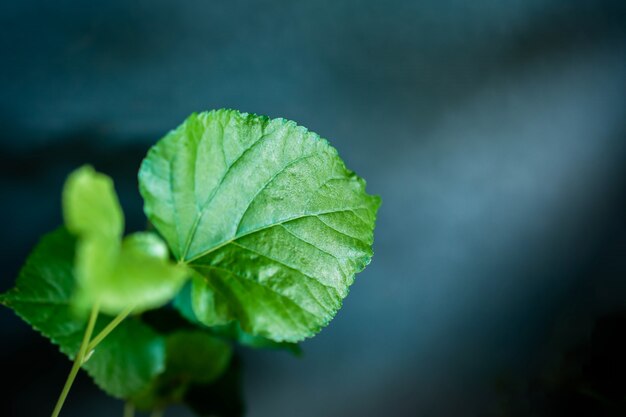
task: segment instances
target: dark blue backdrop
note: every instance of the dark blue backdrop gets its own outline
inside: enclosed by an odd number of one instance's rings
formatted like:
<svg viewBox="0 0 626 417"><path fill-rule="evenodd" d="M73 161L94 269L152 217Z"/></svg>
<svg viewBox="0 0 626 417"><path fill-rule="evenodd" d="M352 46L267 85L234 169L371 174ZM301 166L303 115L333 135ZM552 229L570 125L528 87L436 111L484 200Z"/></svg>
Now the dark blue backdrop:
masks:
<svg viewBox="0 0 626 417"><path fill-rule="evenodd" d="M375 256L370 268L360 274L339 316L318 337L305 343L303 359L276 352L246 352L246 394L250 416L461 416L530 415L529 386L549 373L571 347L586 342L597 317L626 308L626 9L624 1L491 0L469 1L330 1L116 1L100 2L24 0L0 3L0 116L1 290L11 287L21 263L39 236L61 222L59 197L65 174L86 161L114 177L132 230L144 227L135 174L146 148L193 111L224 107L293 119L332 140L349 167L368 180L369 190L383 197L376 233ZM49 414L70 363L6 309L0 311L0 355L10 389L3 391L0 415L33 416ZM63 414L68 417L121 415L120 403L107 399L82 376Z"/></svg>

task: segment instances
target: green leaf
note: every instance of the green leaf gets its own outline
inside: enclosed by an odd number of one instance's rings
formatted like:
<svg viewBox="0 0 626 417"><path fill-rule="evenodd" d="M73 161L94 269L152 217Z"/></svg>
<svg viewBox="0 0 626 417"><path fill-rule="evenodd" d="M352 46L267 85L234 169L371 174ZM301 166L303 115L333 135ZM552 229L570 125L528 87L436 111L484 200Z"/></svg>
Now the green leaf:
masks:
<svg viewBox="0 0 626 417"><path fill-rule="evenodd" d="M119 240L123 234L124 226L124 220L122 210L115 192L113 182L110 177L97 172L88 164L72 172L66 182L63 193L63 209L66 227L74 234L80 236L96 235Z"/></svg>
<svg viewBox="0 0 626 417"><path fill-rule="evenodd" d="M106 175L98 173L88 164L71 173L66 181L63 191L63 212L66 226L69 231L78 237L76 260L76 275L79 286L75 303L84 312L88 311L94 301L94 296L98 291L91 286L101 287L107 282L112 273L119 255L121 238L123 233L124 223L123 213L113 186L113 181ZM119 311L111 311L105 303L103 310L115 314Z"/></svg>
<svg viewBox="0 0 626 417"><path fill-rule="evenodd" d="M186 263L200 274L193 281L193 308L197 317L207 325L224 324L236 318L246 332L279 341L299 341L316 333L334 317L355 277L371 260L375 215L381 199L366 194L364 181L346 168L336 151L324 139L291 121L274 119L227 110L194 114L152 148L143 162L139 174L140 190L145 202L144 209L148 217L168 243L176 258Z"/></svg>
<svg viewBox="0 0 626 417"><path fill-rule="evenodd" d="M176 294L187 277L186 269L169 261L169 252L166 244L156 234L145 232L132 234L121 241L124 219L111 179L107 176L96 172L89 166L85 166L73 172L67 180L63 194L65 220L68 229L78 237L76 260L76 273L79 290L76 295L74 303L82 310L86 310L97 301L102 311L111 314L116 314L132 306L138 311L157 307L166 303Z"/></svg>
<svg viewBox="0 0 626 417"><path fill-rule="evenodd" d="M71 358L77 353L86 325L85 317L75 315L71 305L75 283L73 272L75 249L75 238L62 228L44 236L28 258L18 277L15 288L0 296L0 302L14 310L18 315L35 329L60 347L60 350ZM124 321L99 344L92 356L83 366L92 377L97 385L113 396L124 398L139 391L165 368L165 340L147 326L132 318ZM113 318L103 316L97 321L96 334Z"/></svg>
<svg viewBox="0 0 626 417"><path fill-rule="evenodd" d="M182 402L187 390L194 384L208 384L216 380L227 368L230 362L232 351L229 345L223 341L199 330L183 330L167 335L166 344L166 367L163 373L156 378L148 387L131 399L139 409L146 410L165 407L169 405Z"/></svg>
<svg viewBox="0 0 626 417"><path fill-rule="evenodd" d="M245 332L236 320L227 324L209 327L206 327L207 331L216 336L237 342L242 345L253 348L274 349L281 349L286 350L297 356L302 354L300 347L297 343L283 342L278 342L259 336L249 334ZM185 319L194 324L202 326L193 311L191 300L191 285L184 286L174 300L173 305Z"/></svg>
<svg viewBox="0 0 626 417"><path fill-rule="evenodd" d="M127 398L142 389L163 370L165 359L164 339L138 320L132 317L126 319L96 347L92 356L83 366L101 388L109 394L119 398ZM103 328L112 318L105 319L99 319L96 331Z"/></svg>
<svg viewBox="0 0 626 417"><path fill-rule="evenodd" d="M227 343L204 332L200 331L182 331L171 334L167 338L167 360L166 373L180 375L192 382L203 383L209 383L216 379L226 368L230 360L232 352L230 347Z"/></svg>

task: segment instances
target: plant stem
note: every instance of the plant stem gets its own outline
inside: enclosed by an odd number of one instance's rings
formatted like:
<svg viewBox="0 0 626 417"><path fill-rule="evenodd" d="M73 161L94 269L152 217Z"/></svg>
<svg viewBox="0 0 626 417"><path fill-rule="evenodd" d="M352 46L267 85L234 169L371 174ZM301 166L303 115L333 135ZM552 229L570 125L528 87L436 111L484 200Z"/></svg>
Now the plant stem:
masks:
<svg viewBox="0 0 626 417"><path fill-rule="evenodd" d="M62 391L59 397L55 407L52 413L52 417L58 417L72 385L76 376L78 373L88 350L89 341L93 332L98 314L99 307L99 303L94 303L88 323L78 352L76 356L71 370L68 376Z"/></svg>
<svg viewBox="0 0 626 417"><path fill-rule="evenodd" d="M94 337L89 344L87 350L88 353L94 350L97 345L109 334L130 314L134 308L133 306L126 309L119 314L102 330Z"/></svg>
<svg viewBox="0 0 626 417"><path fill-rule="evenodd" d="M129 401L128 400L125 404L124 408L124 412L123 416L126 417L134 417L135 413L135 408L133 403Z"/></svg>

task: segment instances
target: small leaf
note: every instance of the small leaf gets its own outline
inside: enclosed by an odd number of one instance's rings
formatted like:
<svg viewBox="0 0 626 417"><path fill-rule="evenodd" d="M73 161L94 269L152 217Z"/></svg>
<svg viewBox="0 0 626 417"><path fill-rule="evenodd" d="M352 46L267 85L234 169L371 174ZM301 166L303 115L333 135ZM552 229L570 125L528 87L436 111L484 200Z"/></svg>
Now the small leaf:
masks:
<svg viewBox="0 0 626 417"><path fill-rule="evenodd" d="M123 213L113 186L113 181L108 176L98 173L88 164L71 173L66 181L63 191L63 212L66 226L69 231L78 237L76 261L76 275L79 289L75 303L84 313L90 308L94 300L92 296L95 292L89 288L94 284L101 287L112 274L119 252L120 241L123 233L124 225ZM119 311L110 311L105 304L104 310L114 314Z"/></svg>
<svg viewBox="0 0 626 417"><path fill-rule="evenodd" d="M169 252L165 243L156 234L145 232L132 234L122 241L123 223L123 215L111 179L107 176L96 172L88 165L73 172L67 180L63 194L65 220L69 230L77 236L76 273L79 290L73 302L82 310L86 310L97 301L102 311L111 314L116 314L132 306L138 311L157 307L166 303L175 295L187 277L186 269L169 261Z"/></svg>
<svg viewBox="0 0 626 417"><path fill-rule="evenodd" d="M75 249L75 239L62 228L44 236L28 258L18 277L15 287L0 297L1 302L15 311L21 318L46 337L59 346L62 352L73 358L78 351L86 325L85 318L74 314L70 304L75 286L75 279L73 275L73 264ZM98 345L90 358L83 366L93 378L96 384L108 393L119 398L124 398L139 391L165 368L165 340L147 326L134 319L127 319L122 323ZM101 315L96 325L95 334L105 326L112 318Z"/></svg>
<svg viewBox="0 0 626 417"><path fill-rule="evenodd" d="M286 350L297 356L302 354L300 347L297 343L283 342L278 342L259 336L249 334L245 332L236 320L227 324L209 327L206 327L207 331L216 336L237 342L242 345L253 348L274 349L281 349ZM190 322L202 326L193 311L191 300L191 285L185 285L181 290L174 300L174 307Z"/></svg>
<svg viewBox="0 0 626 417"><path fill-rule="evenodd" d="M111 178L94 170L92 166L86 165L72 172L66 182L63 193L63 209L66 227L75 235L84 236L92 235L107 236L115 240L119 240L123 234L124 226L123 214Z"/></svg>
<svg viewBox="0 0 626 417"><path fill-rule="evenodd" d="M156 408L163 408L169 405L182 402L187 390L194 384L208 384L217 379L227 368L230 362L232 351L229 345L223 341L198 330L184 330L169 334L166 338L166 367L163 373L156 378L146 389L134 396L132 400L139 409L148 410Z"/></svg>
<svg viewBox="0 0 626 417"><path fill-rule="evenodd" d="M185 268L169 262L167 246L156 234L147 232L139 232L127 236L123 241L117 261L111 275L101 282L97 281L90 283L89 291L98 296L101 303L108 311L120 311L129 306L136 305L135 310L144 310L161 306L171 300L174 294L178 292L187 275Z"/></svg>
<svg viewBox="0 0 626 417"><path fill-rule="evenodd" d="M374 223L380 199L366 194L364 181L345 168L335 149L317 135L290 121L274 119L227 110L192 115L153 147L144 160L139 173L140 189L145 202L144 209L148 217L168 243L175 257L199 273L193 280L193 309L199 320L208 325L224 324L237 319L245 332L275 340L295 342L314 335L334 317L357 273L371 260Z"/></svg>

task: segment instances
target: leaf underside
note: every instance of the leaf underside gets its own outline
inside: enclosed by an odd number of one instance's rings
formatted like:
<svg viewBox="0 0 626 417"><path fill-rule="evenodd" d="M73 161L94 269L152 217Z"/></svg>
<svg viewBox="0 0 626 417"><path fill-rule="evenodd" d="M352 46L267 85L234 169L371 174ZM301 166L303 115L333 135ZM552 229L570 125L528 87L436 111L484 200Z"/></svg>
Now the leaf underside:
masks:
<svg viewBox="0 0 626 417"><path fill-rule="evenodd" d="M175 257L197 271L193 280L192 305L198 319L209 326L238 320L245 332L279 341L299 341L316 333L330 321L340 307L356 274L370 262L372 250L374 222L380 199L365 193L365 182L346 168L335 149L313 132L284 119L274 119L228 110L220 110L191 116L152 148L143 162L139 174L140 190L145 202L144 208L148 217L168 243Z"/></svg>
<svg viewBox="0 0 626 417"><path fill-rule="evenodd" d="M77 315L71 304L75 283L73 271L76 240L63 227L44 236L29 257L19 275L15 288L0 296L0 302L11 308L24 320L43 335L59 346L61 351L72 359L78 350L85 330L86 321L84 316ZM96 384L109 394L121 398L125 398L140 390L165 368L165 340L150 328L132 317L124 321L98 345L93 354L83 367L93 378ZM105 326L112 318L101 315L96 325L95 334Z"/></svg>

